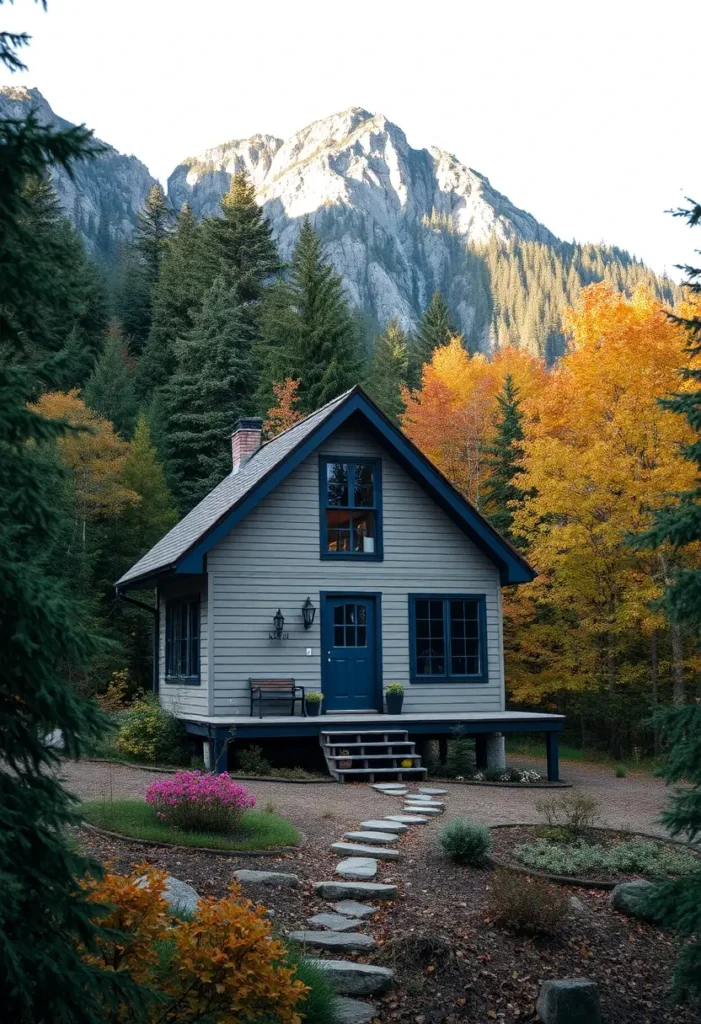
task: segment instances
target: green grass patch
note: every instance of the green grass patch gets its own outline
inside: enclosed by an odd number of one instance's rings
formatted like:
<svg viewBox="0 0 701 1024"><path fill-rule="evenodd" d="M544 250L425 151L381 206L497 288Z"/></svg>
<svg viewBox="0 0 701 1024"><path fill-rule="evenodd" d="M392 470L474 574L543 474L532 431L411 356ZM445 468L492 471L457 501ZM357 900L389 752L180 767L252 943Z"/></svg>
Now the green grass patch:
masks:
<svg viewBox="0 0 701 1024"><path fill-rule="evenodd" d="M560 742L559 749L559 756L561 761L585 764L595 764L614 768L621 767L626 772L640 772L655 773L660 761L652 758L629 759L618 762L605 752L600 750L579 748ZM506 736L506 754L516 757L521 755L545 760L545 743L526 737Z"/></svg>
<svg viewBox="0 0 701 1024"><path fill-rule="evenodd" d="M290 822L272 813L252 810L244 812L240 829L230 835L182 831L169 828L158 819L152 806L141 800L119 800L115 801L89 801L81 804L80 809L83 819L89 823L133 838L193 847L205 847L224 850L256 851L297 845L299 841L299 832Z"/></svg>

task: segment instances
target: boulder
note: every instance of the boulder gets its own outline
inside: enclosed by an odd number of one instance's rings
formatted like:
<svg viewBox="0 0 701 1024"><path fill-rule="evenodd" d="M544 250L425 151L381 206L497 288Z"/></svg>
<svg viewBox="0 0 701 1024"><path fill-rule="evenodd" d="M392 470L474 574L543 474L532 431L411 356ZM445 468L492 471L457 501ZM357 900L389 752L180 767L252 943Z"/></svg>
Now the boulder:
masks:
<svg viewBox="0 0 701 1024"><path fill-rule="evenodd" d="M389 989L394 984L394 972L387 968L372 965L341 960L313 960L317 967L322 970L333 990L340 995L362 996L380 993Z"/></svg>
<svg viewBox="0 0 701 1024"><path fill-rule="evenodd" d="M338 997L334 1003L334 1008L336 1012L336 1021L340 1024L370 1024L377 1017L377 1009L371 1004L364 1002L343 997Z"/></svg>
<svg viewBox="0 0 701 1024"><path fill-rule="evenodd" d="M314 890L321 898L329 900L363 899L390 900L397 895L397 886L383 883L360 882L323 881L315 883Z"/></svg>
<svg viewBox="0 0 701 1024"><path fill-rule="evenodd" d="M369 951L375 948L376 944L374 939L368 935L357 933L341 933L334 931L323 931L302 930L289 932L287 937L292 941L307 946L312 946L320 949L340 952Z"/></svg>
<svg viewBox="0 0 701 1024"><path fill-rule="evenodd" d="M171 875L167 875L163 896L168 906L177 912L191 916L196 913L199 897L197 891L187 883ZM145 887L147 883L146 876L139 877L136 884L140 887Z"/></svg>
<svg viewBox="0 0 701 1024"><path fill-rule="evenodd" d="M336 873L344 877L354 879L368 880L374 878L377 873L377 869L378 863L376 859L365 857L352 857L342 860L336 867Z"/></svg>
<svg viewBox="0 0 701 1024"><path fill-rule="evenodd" d="M598 988L595 982L585 979L548 980L542 985L536 1006L537 1015L542 1024L601 1024L601 1014Z"/></svg>
<svg viewBox="0 0 701 1024"><path fill-rule="evenodd" d="M283 886L296 887L299 883L299 879L296 874L281 872L242 869L234 872L234 877L241 885L262 885L279 887Z"/></svg>
<svg viewBox="0 0 701 1024"><path fill-rule="evenodd" d="M642 898L647 895L654 886L651 882L644 880L637 880L618 884L611 892L609 898L610 903L613 908L627 915L646 921L653 921L654 917L644 912L641 908Z"/></svg>

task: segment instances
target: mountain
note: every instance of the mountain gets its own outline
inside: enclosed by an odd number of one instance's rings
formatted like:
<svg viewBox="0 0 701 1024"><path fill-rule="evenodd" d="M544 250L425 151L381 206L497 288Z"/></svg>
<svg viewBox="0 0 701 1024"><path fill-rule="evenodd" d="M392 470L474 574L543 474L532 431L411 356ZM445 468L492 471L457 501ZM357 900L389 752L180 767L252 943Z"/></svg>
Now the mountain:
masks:
<svg viewBox="0 0 701 1024"><path fill-rule="evenodd" d="M290 257L302 219L308 215L319 233L355 308L359 310L371 335L396 315L404 329L412 331L435 290L440 289L469 348L488 352L507 344L522 346L552 361L565 349L561 314L589 282L605 279L626 292L643 283L669 304L679 297L679 288L666 278L659 277L623 250L607 246L561 242L553 233L491 186L488 179L444 150L411 148L403 131L385 117L355 107L310 124L286 140L263 134L223 144L181 162L168 178L168 197L175 210L188 203L199 219L218 215L221 196L228 190L232 173L244 168L250 173L285 260ZM119 244L130 236L140 207L154 181L144 164L111 148L98 159L77 164L73 181L64 171L54 171L54 182L62 205L84 239L89 250L113 263ZM0 116L22 117L32 106L44 123L66 126L36 89L0 88Z"/></svg>
<svg viewBox="0 0 701 1024"><path fill-rule="evenodd" d="M75 165L73 178L62 168L52 170L52 180L61 204L91 253L109 262L113 262L120 244L130 237L136 222L137 214L155 180L143 163L134 156L124 156L108 145L106 151L94 159L82 161ZM56 114L38 89L0 86L0 117L21 119L33 108L40 123L58 128L67 128L72 124Z"/></svg>

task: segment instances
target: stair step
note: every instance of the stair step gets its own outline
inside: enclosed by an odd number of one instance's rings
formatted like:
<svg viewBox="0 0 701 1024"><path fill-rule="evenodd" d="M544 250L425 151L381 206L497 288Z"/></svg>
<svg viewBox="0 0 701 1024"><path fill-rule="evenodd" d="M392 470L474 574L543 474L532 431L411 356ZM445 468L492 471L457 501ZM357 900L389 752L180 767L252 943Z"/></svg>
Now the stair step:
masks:
<svg viewBox="0 0 701 1024"><path fill-rule="evenodd" d="M351 774L372 774L379 775L416 774L421 773L424 778L427 770L423 767L404 768L398 767L351 768L345 769L340 769L335 766L330 766L330 770L342 773Z"/></svg>
<svg viewBox="0 0 701 1024"><path fill-rule="evenodd" d="M405 740L408 740L408 732L405 730L371 730L369 731L350 729L345 731L327 732L323 731L319 734L323 740L329 739L333 740L344 736L348 737L352 736L359 737L366 736L376 740L378 736L388 737L392 736L401 737ZM383 742L394 742L388 739ZM356 742L362 742L361 739Z"/></svg>
<svg viewBox="0 0 701 1024"><path fill-rule="evenodd" d="M359 753L355 754L325 754L329 760L352 760L357 761L380 760L420 760L420 755L404 753L400 752L395 754L388 753L364 754Z"/></svg>
<svg viewBox="0 0 701 1024"><path fill-rule="evenodd" d="M339 747L347 748L360 747L366 748L367 747L406 746L415 747L414 741L407 741L376 741L356 742L340 743L324 744L331 749L335 749Z"/></svg>

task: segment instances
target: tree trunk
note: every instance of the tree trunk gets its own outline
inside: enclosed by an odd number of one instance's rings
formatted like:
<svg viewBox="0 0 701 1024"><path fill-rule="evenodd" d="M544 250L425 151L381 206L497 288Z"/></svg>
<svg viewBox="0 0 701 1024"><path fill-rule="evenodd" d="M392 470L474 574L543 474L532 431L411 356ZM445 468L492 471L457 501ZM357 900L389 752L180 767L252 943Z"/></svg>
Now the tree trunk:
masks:
<svg viewBox="0 0 701 1024"><path fill-rule="evenodd" d="M658 640L657 631L653 630L651 635L650 650L651 684L652 693L653 711L657 711L659 697L658 696ZM654 755L656 758L661 756L661 746L660 729L657 723L653 724L653 745Z"/></svg>
<svg viewBox="0 0 701 1024"><path fill-rule="evenodd" d="M671 621L670 627L672 654L673 694L673 702L678 703L683 703L685 699L685 686L683 656L683 647L681 630L678 623ZM665 589L671 584L671 578L667 556L664 551L660 551L659 555Z"/></svg>

